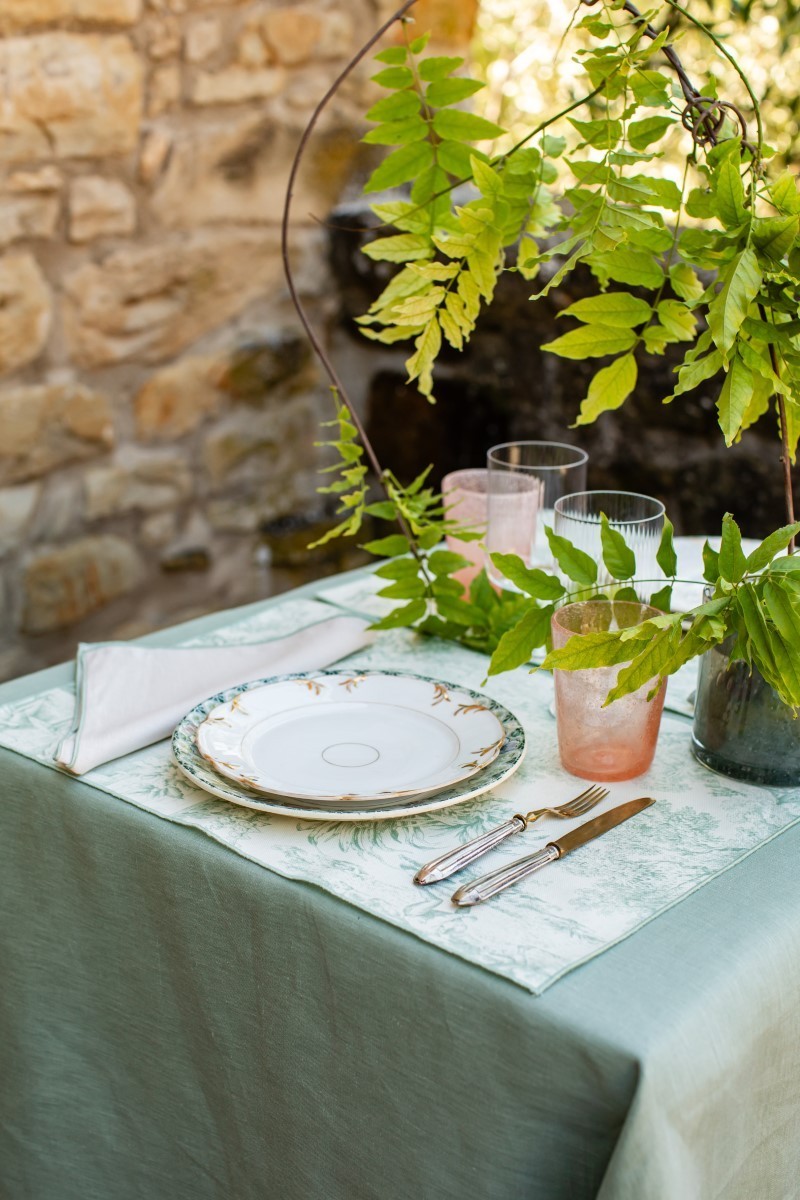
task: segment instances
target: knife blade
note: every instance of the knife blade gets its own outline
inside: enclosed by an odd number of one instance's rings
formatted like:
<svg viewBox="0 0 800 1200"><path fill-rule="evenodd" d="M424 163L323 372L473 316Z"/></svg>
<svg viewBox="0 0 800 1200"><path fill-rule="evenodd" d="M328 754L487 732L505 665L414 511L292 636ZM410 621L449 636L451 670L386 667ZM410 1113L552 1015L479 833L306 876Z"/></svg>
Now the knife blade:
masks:
<svg viewBox="0 0 800 1200"><path fill-rule="evenodd" d="M459 907L472 906L490 898L544 866L601 836L655 803L652 797L642 797L616 807L549 842L541 849L459 888L450 899Z"/></svg>

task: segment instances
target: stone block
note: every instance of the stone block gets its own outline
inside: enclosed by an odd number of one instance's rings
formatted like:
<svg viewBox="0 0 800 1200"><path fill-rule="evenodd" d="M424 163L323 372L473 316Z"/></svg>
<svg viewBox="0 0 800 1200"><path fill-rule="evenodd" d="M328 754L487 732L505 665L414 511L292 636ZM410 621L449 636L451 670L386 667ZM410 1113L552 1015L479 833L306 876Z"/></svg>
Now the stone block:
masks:
<svg viewBox="0 0 800 1200"><path fill-rule="evenodd" d="M173 57L179 53L181 45L181 30L176 17L170 14L154 14L147 17L144 23L144 34L149 56L153 59L159 61Z"/></svg>
<svg viewBox="0 0 800 1200"><path fill-rule="evenodd" d="M181 79L180 70L177 65L167 65L158 68L151 73L148 89L148 103L147 108L149 116L157 116L166 111L175 107L180 99L181 93Z"/></svg>
<svg viewBox="0 0 800 1200"><path fill-rule="evenodd" d="M68 463L93 457L106 452L113 442L113 428L110 408L106 396L85 387L72 384L12 387L0 393L0 428L3 434L0 444L0 484L16 483L37 477Z"/></svg>
<svg viewBox="0 0 800 1200"><path fill-rule="evenodd" d="M16 547L27 528L41 490L41 485L36 483L10 488L0 488L0 557Z"/></svg>
<svg viewBox="0 0 800 1200"><path fill-rule="evenodd" d="M101 237L130 234L136 229L136 207L133 194L121 181L100 176L83 176L72 180L69 196L69 236L71 241L81 243Z"/></svg>
<svg viewBox="0 0 800 1200"><path fill-rule="evenodd" d="M161 174L165 167L172 148L172 137L162 129L155 129L148 132L143 141L139 161L139 177L144 184L149 186L155 182Z"/></svg>
<svg viewBox="0 0 800 1200"><path fill-rule="evenodd" d="M219 386L226 369L226 363L218 356L194 356L175 363L153 374L139 391L134 401L138 437L145 441L151 441L177 438L189 432L218 410L221 402Z"/></svg>
<svg viewBox="0 0 800 1200"><path fill-rule="evenodd" d="M151 202L153 211L163 225L173 228L187 228L218 222L277 222L282 211L289 168L297 143L296 134L263 115L247 115L204 126L201 130L189 129L177 136L169 162ZM316 134L314 153L298 179L294 199L295 213L328 212L335 204L349 176L359 145L350 128L341 126Z"/></svg>
<svg viewBox="0 0 800 1200"><path fill-rule="evenodd" d="M256 413L251 411L235 413L221 422L206 438L204 456L213 489L217 491L225 487L265 481L286 488L297 473L303 471L314 454L313 444L317 435L313 406L305 396L272 407L268 411Z"/></svg>
<svg viewBox="0 0 800 1200"><path fill-rule="evenodd" d="M121 35L77 34L58 31L26 37L0 39L0 94L5 98L0 113L0 161L61 157L88 157L125 154L136 148L142 104L142 65L128 38Z"/></svg>
<svg viewBox="0 0 800 1200"><path fill-rule="evenodd" d="M281 69L268 67L252 69L236 64L214 73L204 72L198 73L193 80L190 93L191 102L198 106L234 104L269 98L278 94L284 86L285 74Z"/></svg>
<svg viewBox="0 0 800 1200"><path fill-rule="evenodd" d="M37 634L68 627L118 597L134 590L141 583L144 573L143 564L135 549L127 542L117 536L106 535L83 538L62 547L39 552L28 561L23 578L23 632Z"/></svg>
<svg viewBox="0 0 800 1200"><path fill-rule="evenodd" d="M22 170L13 172L7 177L6 188L9 193L50 193L59 191L62 185L63 179L61 172L54 165L49 165L33 170Z"/></svg>
<svg viewBox="0 0 800 1200"><path fill-rule="evenodd" d="M32 362L44 347L50 330L52 311L52 302L50 290L33 256L27 253L8 254L0 259L0 375Z"/></svg>
<svg viewBox="0 0 800 1200"><path fill-rule="evenodd" d="M96 22L108 25L127 26L134 24L140 18L143 0L3 0L0 16L0 30L27 30L43 24L64 20L80 22Z"/></svg>
<svg viewBox="0 0 800 1200"><path fill-rule="evenodd" d="M86 504L86 517L92 520L133 512L152 512L175 507L189 497L192 491L192 478L188 463L182 455L171 452L143 454L126 448L113 464L91 469L85 474Z"/></svg>
<svg viewBox="0 0 800 1200"><path fill-rule="evenodd" d="M277 59L286 65L294 66L309 61L313 56L322 34L322 21L319 14L312 9L304 7L278 7L265 12L262 19L262 28L267 43Z"/></svg>
<svg viewBox="0 0 800 1200"><path fill-rule="evenodd" d="M83 265L65 279L65 326L69 345L76 361L85 366L99 366L135 358L150 363L170 358L204 334L224 324L258 296L278 287L281 269L276 240L252 230L214 230L153 246L134 246L115 251L100 262Z"/></svg>
<svg viewBox="0 0 800 1200"><path fill-rule="evenodd" d="M198 18L189 24L185 34L184 49L186 59L192 63L200 63L204 62L214 55L222 43L222 29L219 17L215 16L207 16Z"/></svg>
<svg viewBox="0 0 800 1200"><path fill-rule="evenodd" d="M0 249L16 241L31 238L39 238L48 239L54 236L58 219L60 205L58 197L51 194L31 194L29 195L5 196L0 195Z"/></svg>

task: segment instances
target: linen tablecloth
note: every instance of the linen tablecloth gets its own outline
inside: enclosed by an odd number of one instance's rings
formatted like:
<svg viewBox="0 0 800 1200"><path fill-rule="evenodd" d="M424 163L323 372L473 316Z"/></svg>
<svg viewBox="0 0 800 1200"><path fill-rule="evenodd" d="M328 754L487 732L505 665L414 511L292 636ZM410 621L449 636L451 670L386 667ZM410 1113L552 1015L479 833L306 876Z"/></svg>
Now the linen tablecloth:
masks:
<svg viewBox="0 0 800 1200"><path fill-rule="evenodd" d="M193 831L169 824L4 750L0 755L0 1195L23 1198L235 1197L344 1200L419 1196L627 1200L788 1200L795 1197L800 1153L800 832L788 831L619 945L534 997L306 884L289 881L245 861ZM59 670L0 688L0 703L65 680ZM147 640L170 645L177 630Z"/></svg>

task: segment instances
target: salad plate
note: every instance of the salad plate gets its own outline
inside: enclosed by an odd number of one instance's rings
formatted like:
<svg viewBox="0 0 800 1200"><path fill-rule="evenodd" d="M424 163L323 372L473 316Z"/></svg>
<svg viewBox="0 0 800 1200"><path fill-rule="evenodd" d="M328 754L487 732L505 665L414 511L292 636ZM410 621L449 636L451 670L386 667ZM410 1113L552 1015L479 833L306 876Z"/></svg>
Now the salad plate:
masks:
<svg viewBox="0 0 800 1200"><path fill-rule="evenodd" d="M314 803L386 802L401 797L434 793L470 778L495 761L505 740L504 726L482 695L467 688L407 672L372 670L357 672L339 669L279 676L215 705L196 731L199 754L221 775L252 790Z"/></svg>
<svg viewBox="0 0 800 1200"><path fill-rule="evenodd" d="M246 699L248 693L268 681L260 681L231 688L197 705L178 725L172 738L172 752L177 766L188 779L208 793L237 805L266 813L306 820L343 821L373 821L412 816L456 805L495 788L515 772L523 760L526 747L524 730L515 715L490 697L482 696L482 702L496 718L504 730L504 740L497 754L489 764L472 775L435 793L414 794L365 800L315 801L261 793L247 785L221 775L199 751L196 739L197 733L211 711L241 696ZM453 691L465 691L454 686Z"/></svg>

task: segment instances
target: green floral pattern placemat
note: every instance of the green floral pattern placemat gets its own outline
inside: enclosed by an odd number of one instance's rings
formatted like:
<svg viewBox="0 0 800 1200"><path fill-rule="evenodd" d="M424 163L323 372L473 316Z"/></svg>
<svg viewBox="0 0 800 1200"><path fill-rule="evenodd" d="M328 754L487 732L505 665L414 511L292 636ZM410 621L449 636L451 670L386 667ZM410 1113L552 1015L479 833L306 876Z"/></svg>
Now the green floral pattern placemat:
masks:
<svg viewBox="0 0 800 1200"><path fill-rule="evenodd" d="M485 689L520 717L528 738L527 755L518 773L496 790L456 807L407 819L358 824L299 821L236 807L198 790L176 769L166 741L98 768L83 777L84 782L168 820L196 827L237 853L287 877L304 880L444 950L539 993L564 974L623 939L800 819L800 788L778 792L741 785L705 771L690 755L688 723L665 716L653 768L641 778L611 787L611 794L597 812L639 795L653 795L658 803L620 828L475 909L455 910L448 899L460 882L542 846L553 834L557 822L545 820L452 879L423 889L412 884L413 873L424 862L519 811L567 800L586 785L562 771L557 756L549 676L519 671L491 680ZM481 688L487 660L458 646L399 631L379 636L371 647L347 660L352 666L409 670L473 688ZM74 692L59 687L0 708L0 744L52 767L53 751L73 720ZM329 616L330 608L313 600L289 600L189 644L234 644L278 637ZM579 822L558 822L559 833Z"/></svg>

